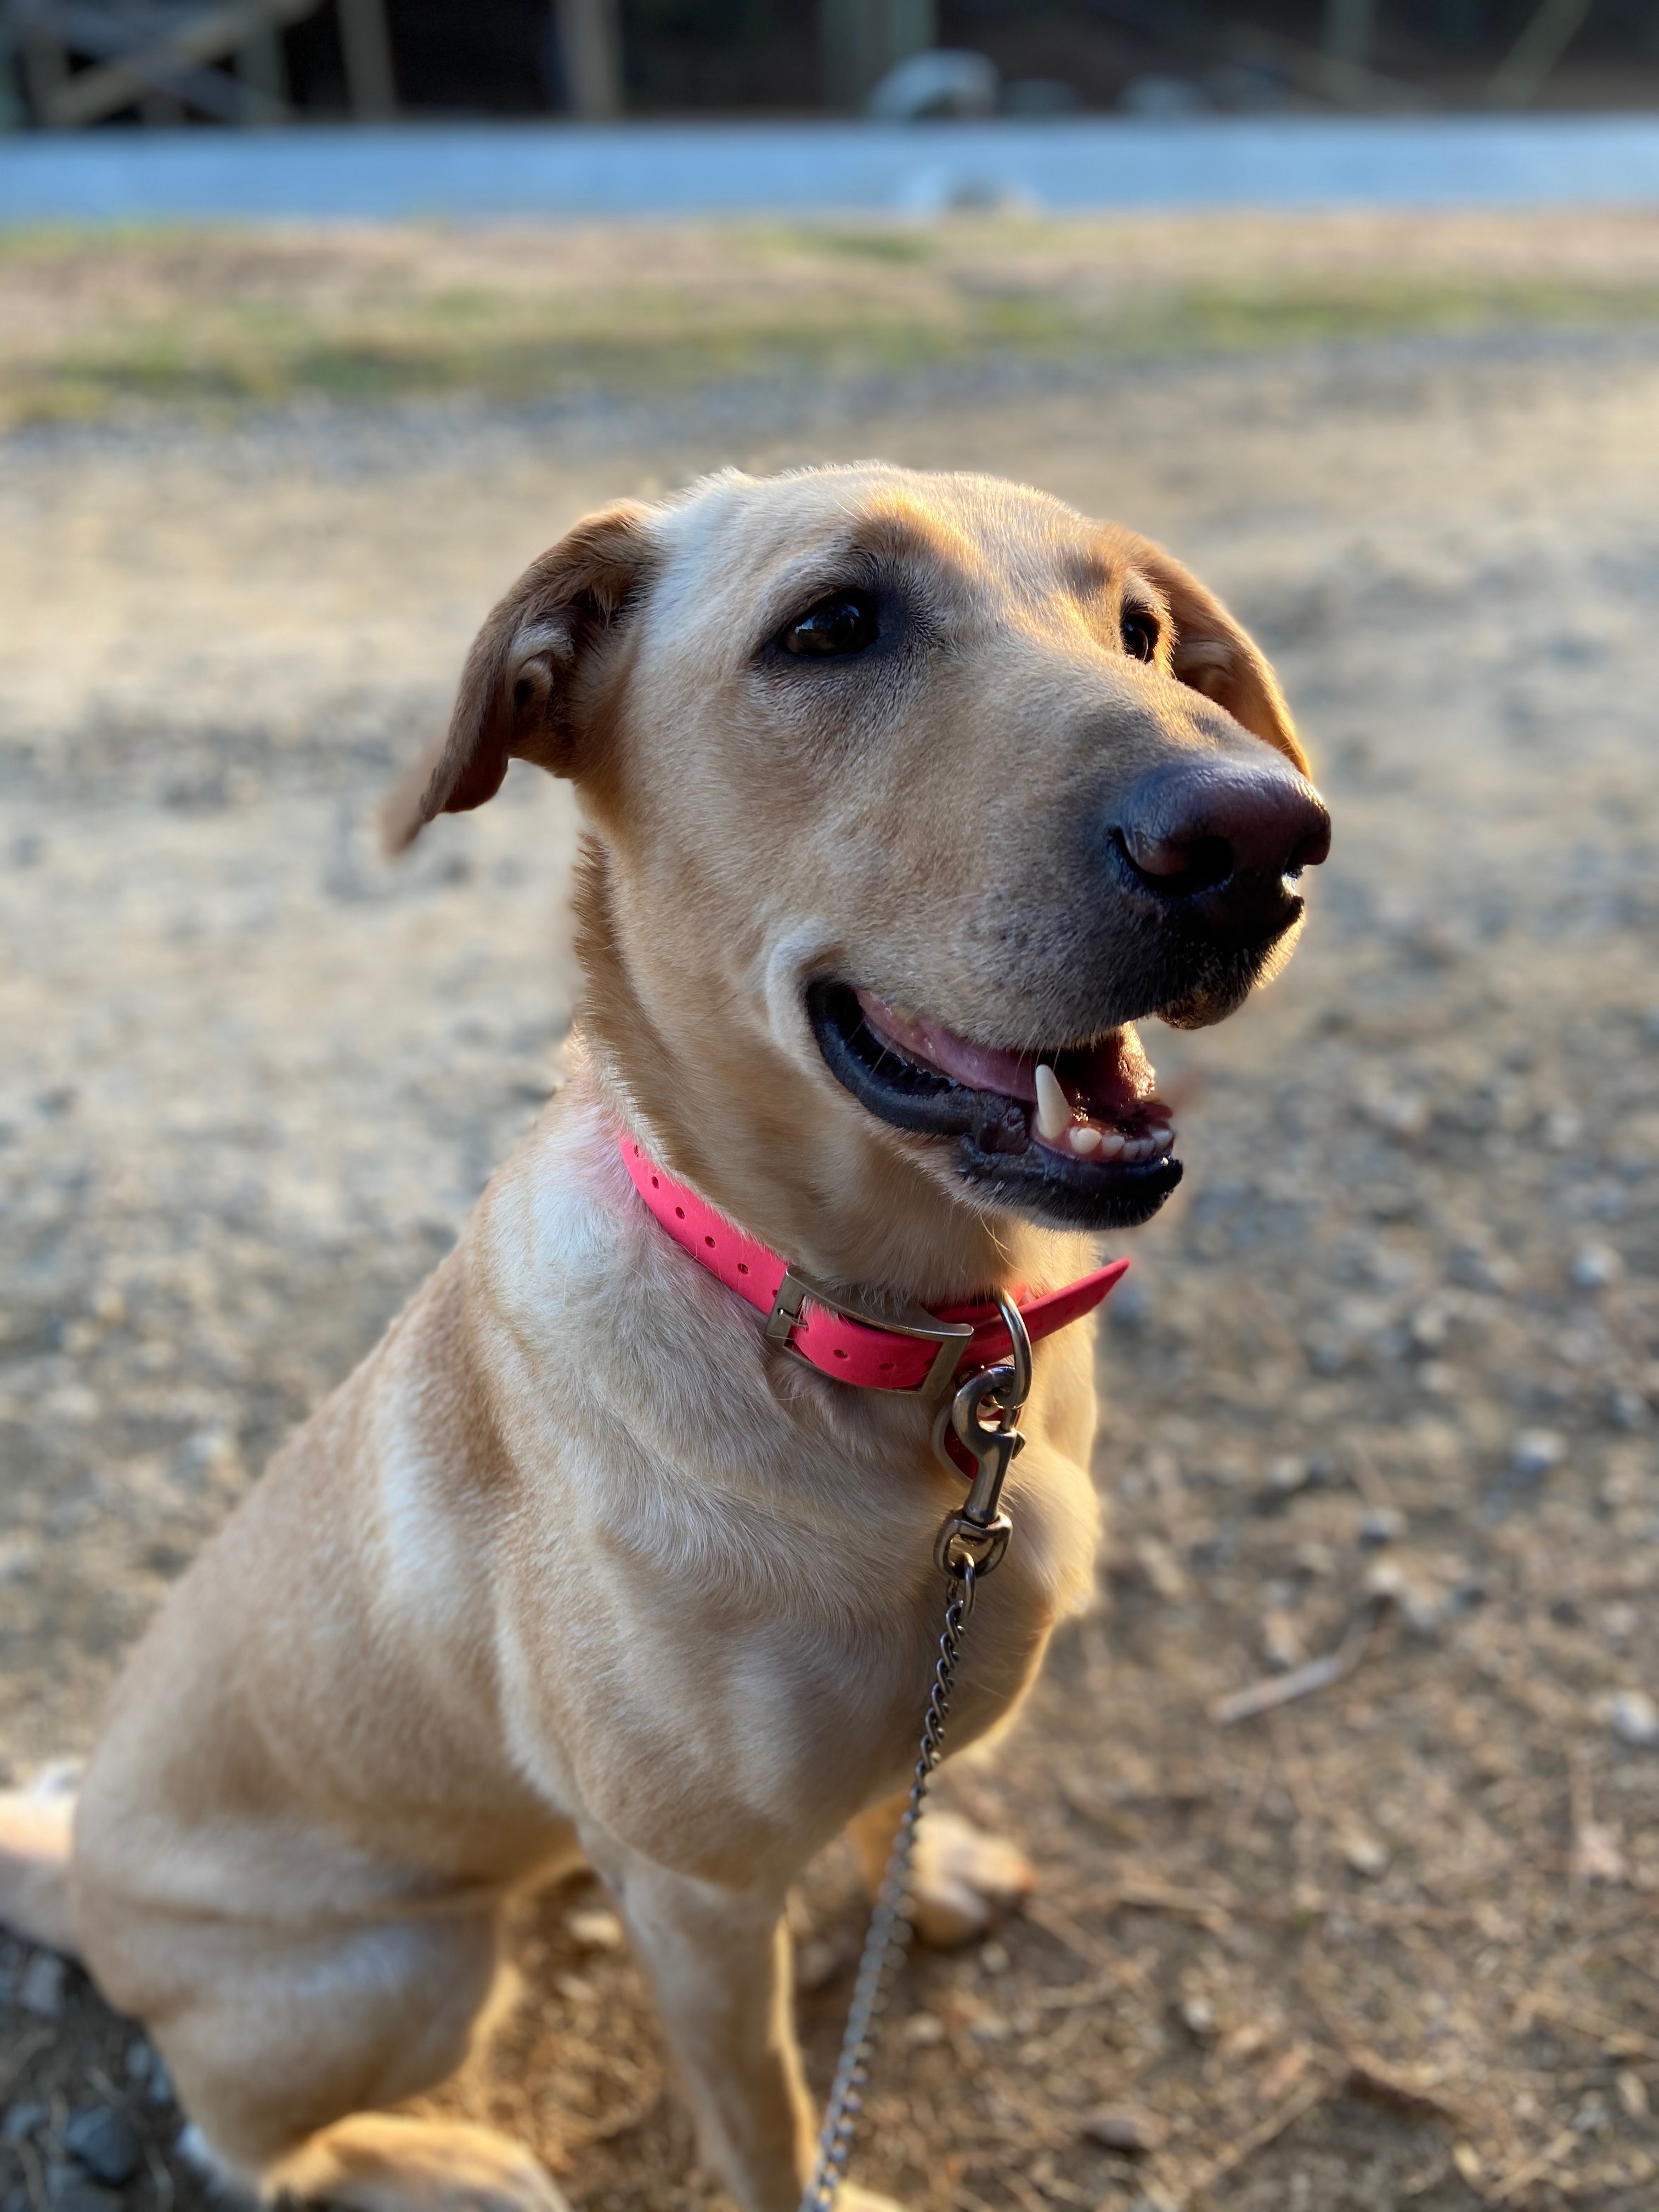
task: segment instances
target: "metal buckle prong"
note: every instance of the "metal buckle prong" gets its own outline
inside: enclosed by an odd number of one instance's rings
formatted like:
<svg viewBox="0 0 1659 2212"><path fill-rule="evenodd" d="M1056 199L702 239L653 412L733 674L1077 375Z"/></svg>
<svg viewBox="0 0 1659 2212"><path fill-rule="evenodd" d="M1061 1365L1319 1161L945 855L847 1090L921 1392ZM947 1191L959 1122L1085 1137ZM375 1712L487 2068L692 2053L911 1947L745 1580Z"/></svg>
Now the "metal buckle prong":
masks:
<svg viewBox="0 0 1659 2212"><path fill-rule="evenodd" d="M944 1322L918 1306L907 1306L900 1316L878 1313L839 1293L792 1265L787 1267L764 1328L766 1340L788 1349L793 1331L799 1325L803 1303L807 1297L844 1317L938 1346L927 1379L915 1394L929 1405L938 1404L947 1393L963 1352L975 1334L971 1322Z"/></svg>

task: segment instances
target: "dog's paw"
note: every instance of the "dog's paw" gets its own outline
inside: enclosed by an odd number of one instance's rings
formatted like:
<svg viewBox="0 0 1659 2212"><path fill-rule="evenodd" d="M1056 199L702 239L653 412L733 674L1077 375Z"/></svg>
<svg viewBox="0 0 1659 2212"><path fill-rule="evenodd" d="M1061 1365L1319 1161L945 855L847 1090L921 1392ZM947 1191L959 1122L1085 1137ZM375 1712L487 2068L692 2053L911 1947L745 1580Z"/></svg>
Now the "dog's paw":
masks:
<svg viewBox="0 0 1659 2212"><path fill-rule="evenodd" d="M335 2123L263 2177L262 2198L268 2204L289 2198L325 2204L344 2212L571 2212L567 2200L526 2147L488 2128L453 2120L422 2120L394 2114L364 2113Z"/></svg>
<svg viewBox="0 0 1659 2212"><path fill-rule="evenodd" d="M1006 1839L978 1829L960 1816L935 1808L929 1811L920 1825L911 1885L912 1921L920 1941L935 1948L951 1948L966 1943L983 1934L997 1917L1012 1908L1034 1887L1034 1872L1024 1852Z"/></svg>

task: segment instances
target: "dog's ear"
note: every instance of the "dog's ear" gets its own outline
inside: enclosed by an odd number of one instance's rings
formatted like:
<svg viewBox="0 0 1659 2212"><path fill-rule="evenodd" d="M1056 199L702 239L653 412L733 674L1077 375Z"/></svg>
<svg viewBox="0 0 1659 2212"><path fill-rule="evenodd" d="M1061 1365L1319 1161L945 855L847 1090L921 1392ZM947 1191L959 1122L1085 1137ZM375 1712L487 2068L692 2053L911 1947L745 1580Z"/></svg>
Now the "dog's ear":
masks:
<svg viewBox="0 0 1659 2212"><path fill-rule="evenodd" d="M1292 719L1271 666L1251 638L1216 598L1164 549L1143 541L1135 562L1163 592L1175 625L1172 671L1180 680L1213 700L1246 729L1286 756L1302 771L1310 766L1296 733Z"/></svg>
<svg viewBox="0 0 1659 2212"><path fill-rule="evenodd" d="M582 665L641 592L655 563L647 507L624 501L586 518L535 561L489 616L467 656L447 736L441 746L417 763L386 803L382 817L383 840L389 852L401 851L441 812L466 811L483 804L499 790L511 757L529 759L560 775L580 775L583 758Z"/></svg>

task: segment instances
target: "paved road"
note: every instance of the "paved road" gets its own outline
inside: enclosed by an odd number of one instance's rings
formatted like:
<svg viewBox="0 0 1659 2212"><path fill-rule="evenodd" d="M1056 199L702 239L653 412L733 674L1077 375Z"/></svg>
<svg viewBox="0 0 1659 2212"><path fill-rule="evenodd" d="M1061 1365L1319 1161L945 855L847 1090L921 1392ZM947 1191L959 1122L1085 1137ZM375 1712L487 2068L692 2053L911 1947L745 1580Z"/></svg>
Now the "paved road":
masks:
<svg viewBox="0 0 1659 2212"><path fill-rule="evenodd" d="M1629 206L1659 204L1659 117L1237 118L1164 123L1124 119L896 126L848 123L572 125L550 124L300 129L284 132L94 132L0 140L0 225L54 221L354 218L504 216L810 215L841 211L927 213L959 205L1009 204L1063 210L1217 206L1496 207L1557 204Z"/></svg>

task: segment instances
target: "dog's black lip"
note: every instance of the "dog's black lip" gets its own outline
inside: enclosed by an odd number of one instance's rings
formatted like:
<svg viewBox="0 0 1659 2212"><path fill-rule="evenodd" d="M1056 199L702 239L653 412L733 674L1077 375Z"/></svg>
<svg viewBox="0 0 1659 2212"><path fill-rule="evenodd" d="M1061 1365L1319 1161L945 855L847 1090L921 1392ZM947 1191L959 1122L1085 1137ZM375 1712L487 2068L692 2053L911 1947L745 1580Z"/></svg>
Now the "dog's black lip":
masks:
<svg viewBox="0 0 1659 2212"><path fill-rule="evenodd" d="M1126 1164L1069 1157L1031 1142L1026 1103L975 1090L910 1060L873 1037L852 985L823 977L808 985L806 1008L821 1052L832 1074L868 1110L891 1126L923 1136L957 1139L957 1170L975 1189L1000 1206L1063 1226L1102 1230L1135 1226L1151 1218L1182 1180L1182 1164L1173 1157Z"/></svg>

